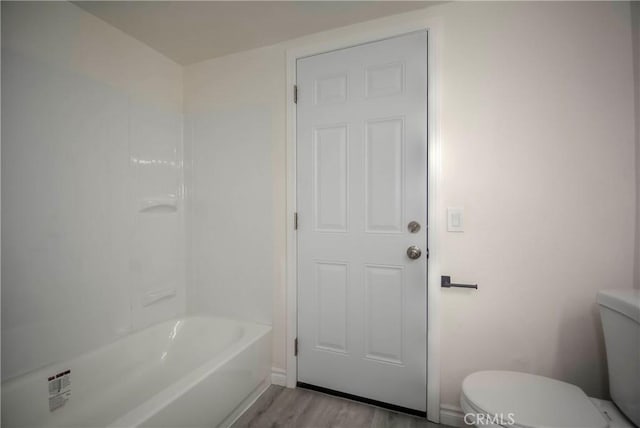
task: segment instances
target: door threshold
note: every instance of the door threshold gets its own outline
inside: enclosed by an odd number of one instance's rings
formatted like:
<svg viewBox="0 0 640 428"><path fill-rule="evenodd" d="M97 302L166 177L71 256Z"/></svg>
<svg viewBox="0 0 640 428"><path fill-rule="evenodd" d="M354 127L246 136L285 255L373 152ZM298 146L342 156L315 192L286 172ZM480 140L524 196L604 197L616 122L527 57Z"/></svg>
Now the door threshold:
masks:
<svg viewBox="0 0 640 428"><path fill-rule="evenodd" d="M408 408L375 400L343 392L298 381L297 383L297 387L305 389L311 390L338 397L370 405L397 412L419 417L426 418L426 412Z"/></svg>

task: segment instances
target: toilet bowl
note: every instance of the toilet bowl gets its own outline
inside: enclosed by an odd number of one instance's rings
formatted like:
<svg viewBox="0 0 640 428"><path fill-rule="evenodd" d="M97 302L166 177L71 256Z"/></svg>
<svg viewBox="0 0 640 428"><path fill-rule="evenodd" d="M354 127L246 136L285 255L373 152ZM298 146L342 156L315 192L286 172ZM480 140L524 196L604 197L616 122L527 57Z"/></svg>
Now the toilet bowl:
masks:
<svg viewBox="0 0 640 428"><path fill-rule="evenodd" d="M523 373L506 371L482 371L471 374L462 383L461 406L465 414L465 422L481 427L557 427L590 428L607 428L610 424L581 389L571 384L540 376Z"/></svg>
<svg viewBox="0 0 640 428"><path fill-rule="evenodd" d="M609 380L612 398L615 403L590 398L577 386L546 377L511 371L479 371L468 376L463 380L460 402L464 414L464 423L478 427L555 428L628 428L640 423L640 290L613 290L600 292L597 299L602 317L609 367Z"/></svg>

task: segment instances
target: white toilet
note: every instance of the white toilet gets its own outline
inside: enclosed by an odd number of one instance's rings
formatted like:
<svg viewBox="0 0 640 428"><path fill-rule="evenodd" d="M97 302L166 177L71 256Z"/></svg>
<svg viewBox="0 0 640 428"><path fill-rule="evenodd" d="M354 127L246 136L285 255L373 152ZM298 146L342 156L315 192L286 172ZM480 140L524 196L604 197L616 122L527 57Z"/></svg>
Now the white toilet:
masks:
<svg viewBox="0 0 640 428"><path fill-rule="evenodd" d="M610 391L614 404L603 400L591 399L579 388L570 384L541 376L509 371L485 371L473 373L465 378L462 385L461 406L465 415L465 422L479 427L578 428L618 428L640 426L640 290L606 290L599 292L597 299L600 309L604 332L607 355Z"/></svg>

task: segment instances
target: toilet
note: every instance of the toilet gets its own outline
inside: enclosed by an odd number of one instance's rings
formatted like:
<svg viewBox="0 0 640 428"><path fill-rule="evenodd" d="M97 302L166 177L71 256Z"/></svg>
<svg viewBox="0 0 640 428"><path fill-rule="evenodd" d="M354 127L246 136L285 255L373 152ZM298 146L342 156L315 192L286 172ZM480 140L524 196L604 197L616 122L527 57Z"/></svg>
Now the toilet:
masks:
<svg viewBox="0 0 640 428"><path fill-rule="evenodd" d="M467 376L463 381L460 403L465 416L464 422L477 427L556 428L629 428L640 425L640 290L605 290L598 293L597 300L602 320L607 355L610 391L613 402L590 398L577 386L542 376L510 371L480 371Z"/></svg>

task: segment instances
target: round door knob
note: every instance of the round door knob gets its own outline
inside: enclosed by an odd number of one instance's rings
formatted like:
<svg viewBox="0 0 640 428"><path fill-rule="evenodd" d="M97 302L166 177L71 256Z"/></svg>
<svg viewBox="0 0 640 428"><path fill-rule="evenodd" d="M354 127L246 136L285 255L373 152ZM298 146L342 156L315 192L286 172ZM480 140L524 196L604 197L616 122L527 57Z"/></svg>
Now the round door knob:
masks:
<svg viewBox="0 0 640 428"><path fill-rule="evenodd" d="M422 253L419 247L415 246L410 246L407 250L407 255L409 258L414 260L420 258L420 257Z"/></svg>

